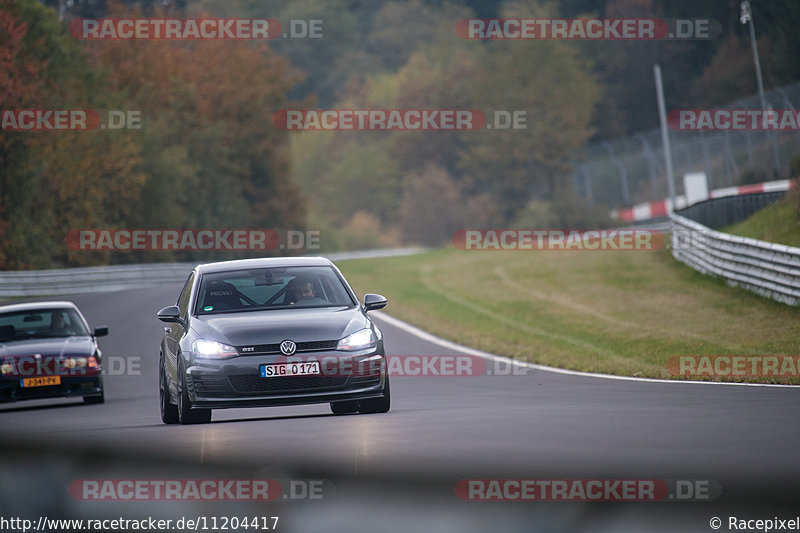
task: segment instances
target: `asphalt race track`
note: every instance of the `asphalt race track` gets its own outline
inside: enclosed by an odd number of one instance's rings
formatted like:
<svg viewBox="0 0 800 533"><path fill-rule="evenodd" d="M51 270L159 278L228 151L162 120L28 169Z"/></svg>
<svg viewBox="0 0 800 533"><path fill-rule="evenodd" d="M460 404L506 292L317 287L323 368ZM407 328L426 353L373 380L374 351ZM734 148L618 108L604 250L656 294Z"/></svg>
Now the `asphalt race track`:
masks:
<svg viewBox="0 0 800 533"><path fill-rule="evenodd" d="M278 531L374 531L377 521L385 531L676 531L710 531L709 518L795 518L800 497L799 388L628 381L528 370L522 375L485 375L473 377L395 377L392 381L392 410L386 415L332 415L327 405L214 411L212 424L195 426L165 426L159 419L157 380L158 346L163 325L155 317L156 310L175 301L180 287L169 285L136 290L64 297L77 303L92 325L109 325L110 335L99 340L106 360L117 359L105 378L106 404L85 406L80 400L46 400L0 405L4 466L0 472L0 498L6 516L12 508L19 514L80 517L197 514L263 513L265 508L239 502L190 503L160 502L83 502L71 498L66 488L76 479L243 477L328 480L336 491L323 501L269 503L269 513L282 516ZM722 493L712 501L668 502L464 502L454 495L457 480L478 478L710 480ZM389 355L441 355L455 352L379 319Z"/></svg>

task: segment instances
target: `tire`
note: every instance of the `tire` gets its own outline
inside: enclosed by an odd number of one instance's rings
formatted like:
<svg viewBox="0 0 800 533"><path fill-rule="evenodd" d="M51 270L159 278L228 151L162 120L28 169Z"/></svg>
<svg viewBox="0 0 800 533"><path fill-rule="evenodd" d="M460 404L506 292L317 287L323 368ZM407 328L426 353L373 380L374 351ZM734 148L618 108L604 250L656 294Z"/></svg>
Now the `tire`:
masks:
<svg viewBox="0 0 800 533"><path fill-rule="evenodd" d="M160 408L161 419L164 424L175 424L179 422L178 407L170 402L170 396L164 375L164 370L162 365L159 365L159 386Z"/></svg>
<svg viewBox="0 0 800 533"><path fill-rule="evenodd" d="M382 398L372 398L358 401L359 407L358 411L362 414L368 414L385 413L390 410L391 401L389 379L387 374L385 378L385 383L383 391L384 395Z"/></svg>
<svg viewBox="0 0 800 533"><path fill-rule="evenodd" d="M353 400L349 401L331 402L330 406L332 413L337 414L350 414L355 413L359 411L359 406L357 400Z"/></svg>
<svg viewBox="0 0 800 533"><path fill-rule="evenodd" d="M83 399L84 403L89 404L100 404L104 403L104 391L100 391L102 392L98 395L90 396L84 396Z"/></svg>
<svg viewBox="0 0 800 533"><path fill-rule="evenodd" d="M178 405L177 407L179 422L184 425L189 424L199 424L211 422L211 409L191 409L191 405L188 393L188 388L186 384L184 373L179 365L179 380Z"/></svg>

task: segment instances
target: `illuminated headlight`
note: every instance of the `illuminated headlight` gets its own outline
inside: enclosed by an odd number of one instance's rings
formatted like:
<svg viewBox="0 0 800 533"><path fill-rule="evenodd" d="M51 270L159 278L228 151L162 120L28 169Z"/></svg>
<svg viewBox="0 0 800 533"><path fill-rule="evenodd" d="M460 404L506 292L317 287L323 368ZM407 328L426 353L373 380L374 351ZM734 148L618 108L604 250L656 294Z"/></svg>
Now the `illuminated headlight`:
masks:
<svg viewBox="0 0 800 533"><path fill-rule="evenodd" d="M337 349L340 350L353 351L374 348L377 344L377 340L372 330L370 329L362 329L342 339L338 342Z"/></svg>
<svg viewBox="0 0 800 533"><path fill-rule="evenodd" d="M71 357L66 359L62 363L65 369L66 368L72 369L76 368L83 368L87 366L87 358L83 357Z"/></svg>
<svg viewBox="0 0 800 533"><path fill-rule="evenodd" d="M61 359L59 362L61 369L70 373L74 373L77 375L82 375L87 369L94 370L99 369L99 364L95 356L83 357L71 356Z"/></svg>
<svg viewBox="0 0 800 533"><path fill-rule="evenodd" d="M192 349L194 355L199 358L221 359L238 356L238 353L234 347L214 341L201 339L194 341Z"/></svg>
<svg viewBox="0 0 800 533"><path fill-rule="evenodd" d="M14 366L16 365L9 363L4 363L0 368L0 372L4 375L8 374L12 374L14 371Z"/></svg>

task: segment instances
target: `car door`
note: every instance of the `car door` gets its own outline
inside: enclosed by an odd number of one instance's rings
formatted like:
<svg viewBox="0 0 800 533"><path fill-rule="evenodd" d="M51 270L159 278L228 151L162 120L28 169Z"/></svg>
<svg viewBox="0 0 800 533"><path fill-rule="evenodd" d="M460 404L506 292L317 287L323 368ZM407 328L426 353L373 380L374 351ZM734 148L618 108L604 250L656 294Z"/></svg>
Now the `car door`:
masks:
<svg viewBox="0 0 800 533"><path fill-rule="evenodd" d="M179 343L186 333L184 326L178 323L171 323L164 328L165 334L163 340L163 349L164 362L170 390L172 394L177 394L177 377L178 355L180 350ZM184 322L188 324L189 307L195 274L196 273L192 272L184 285L177 302L180 311L180 315Z"/></svg>

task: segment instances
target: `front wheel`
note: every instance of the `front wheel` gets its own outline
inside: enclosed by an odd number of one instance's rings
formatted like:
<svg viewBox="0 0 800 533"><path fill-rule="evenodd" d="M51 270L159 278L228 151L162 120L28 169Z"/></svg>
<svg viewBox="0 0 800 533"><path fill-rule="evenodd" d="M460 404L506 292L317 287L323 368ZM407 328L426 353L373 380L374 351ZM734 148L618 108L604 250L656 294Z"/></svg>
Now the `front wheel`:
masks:
<svg viewBox="0 0 800 533"><path fill-rule="evenodd" d="M160 407L160 411L162 422L166 424L175 424L179 422L178 407L170 402L170 396L165 378L164 377L164 370L162 365L159 366L159 385Z"/></svg>
<svg viewBox="0 0 800 533"><path fill-rule="evenodd" d="M179 421L182 425L207 423L211 421L211 409L191 409L191 405L184 373L179 366L179 379L180 389L178 395L178 404L177 408Z"/></svg>
<svg viewBox="0 0 800 533"><path fill-rule="evenodd" d="M390 393L389 376L386 374L384 388L383 390L384 396L380 398L372 398L358 401L359 407L358 411L362 414L387 413L390 409L391 401Z"/></svg>

